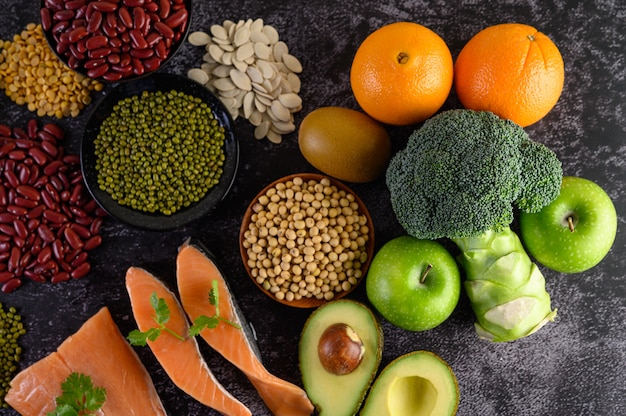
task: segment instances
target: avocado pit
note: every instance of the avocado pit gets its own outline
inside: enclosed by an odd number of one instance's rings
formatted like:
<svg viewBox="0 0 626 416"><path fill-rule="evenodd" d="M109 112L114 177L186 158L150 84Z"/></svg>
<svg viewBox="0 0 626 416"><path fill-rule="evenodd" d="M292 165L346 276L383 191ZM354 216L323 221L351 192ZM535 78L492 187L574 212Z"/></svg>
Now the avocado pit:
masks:
<svg viewBox="0 0 626 416"><path fill-rule="evenodd" d="M344 375L353 372L360 364L365 353L365 347L357 332L353 330L350 326L344 323L336 323L329 326L322 334L319 340L318 347L318 355L323 368L330 373L336 375Z"/></svg>

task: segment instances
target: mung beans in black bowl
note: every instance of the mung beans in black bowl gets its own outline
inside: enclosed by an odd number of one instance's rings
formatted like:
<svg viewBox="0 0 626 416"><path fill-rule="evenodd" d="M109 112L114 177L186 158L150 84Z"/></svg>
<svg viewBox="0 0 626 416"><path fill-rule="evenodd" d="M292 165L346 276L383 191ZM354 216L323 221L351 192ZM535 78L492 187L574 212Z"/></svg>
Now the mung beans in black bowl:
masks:
<svg viewBox="0 0 626 416"><path fill-rule="evenodd" d="M234 134L233 121L220 100L203 86L185 77L171 74L156 73L144 78L118 85L97 104L86 125L81 148L81 164L86 184L94 198L109 214L139 228L158 230L169 230L186 224L207 214L217 206L230 190L238 168L239 148Z"/></svg>

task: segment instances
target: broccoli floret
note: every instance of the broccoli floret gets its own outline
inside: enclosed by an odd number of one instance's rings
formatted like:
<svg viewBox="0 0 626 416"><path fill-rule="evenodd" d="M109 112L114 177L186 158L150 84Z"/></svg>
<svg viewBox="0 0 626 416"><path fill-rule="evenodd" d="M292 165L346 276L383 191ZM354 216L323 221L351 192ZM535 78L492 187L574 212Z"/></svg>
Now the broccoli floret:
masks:
<svg viewBox="0 0 626 416"><path fill-rule="evenodd" d="M531 141L523 128L510 121L502 119L490 112L467 110L448 110L428 120L410 136L407 146L393 157L386 172L386 182L390 192L392 206L398 220L407 233L418 238L434 239L441 238L460 238L476 236L490 230L497 232L506 228L512 223L515 207L526 211L535 212L552 201L559 193L562 176L561 164L554 153L544 145Z"/></svg>

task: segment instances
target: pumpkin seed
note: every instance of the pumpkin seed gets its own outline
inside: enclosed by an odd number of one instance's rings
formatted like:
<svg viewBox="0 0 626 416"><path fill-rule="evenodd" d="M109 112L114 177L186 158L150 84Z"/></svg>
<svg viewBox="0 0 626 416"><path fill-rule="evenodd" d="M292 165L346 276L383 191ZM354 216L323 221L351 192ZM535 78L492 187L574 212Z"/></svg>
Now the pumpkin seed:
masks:
<svg viewBox="0 0 626 416"><path fill-rule="evenodd" d="M188 77L202 84L217 95L235 120L238 115L246 118L255 128L254 136L258 139L266 138L273 143L280 143L283 135L295 131L293 113L302 110L302 101L298 94L301 88L301 81L297 74L302 71L302 65L289 51L287 44L281 40L275 28L265 24L261 18L254 20L250 19L237 21L225 20L222 25L212 25L208 33L199 31L191 33L188 38L190 44L206 48L201 66L188 70Z"/></svg>

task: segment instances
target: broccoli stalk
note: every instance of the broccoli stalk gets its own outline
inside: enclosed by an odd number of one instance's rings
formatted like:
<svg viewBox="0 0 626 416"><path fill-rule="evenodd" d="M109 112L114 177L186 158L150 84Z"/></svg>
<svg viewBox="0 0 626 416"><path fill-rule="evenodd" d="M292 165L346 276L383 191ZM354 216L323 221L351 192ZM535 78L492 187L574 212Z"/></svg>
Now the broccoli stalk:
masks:
<svg viewBox="0 0 626 416"><path fill-rule="evenodd" d="M477 319L475 327L480 337L498 342L515 340L531 334L556 317L556 310L552 310L543 275L526 253L518 237L511 229L515 209L536 213L559 195L562 176L561 163L553 152L544 145L531 141L525 131L513 122L501 119L492 113L469 110L449 110L428 120L410 136L406 147L393 157L386 172L386 182L390 192L392 207L399 222L409 235L425 239L450 238L461 250L459 260L465 271L465 289Z"/></svg>

